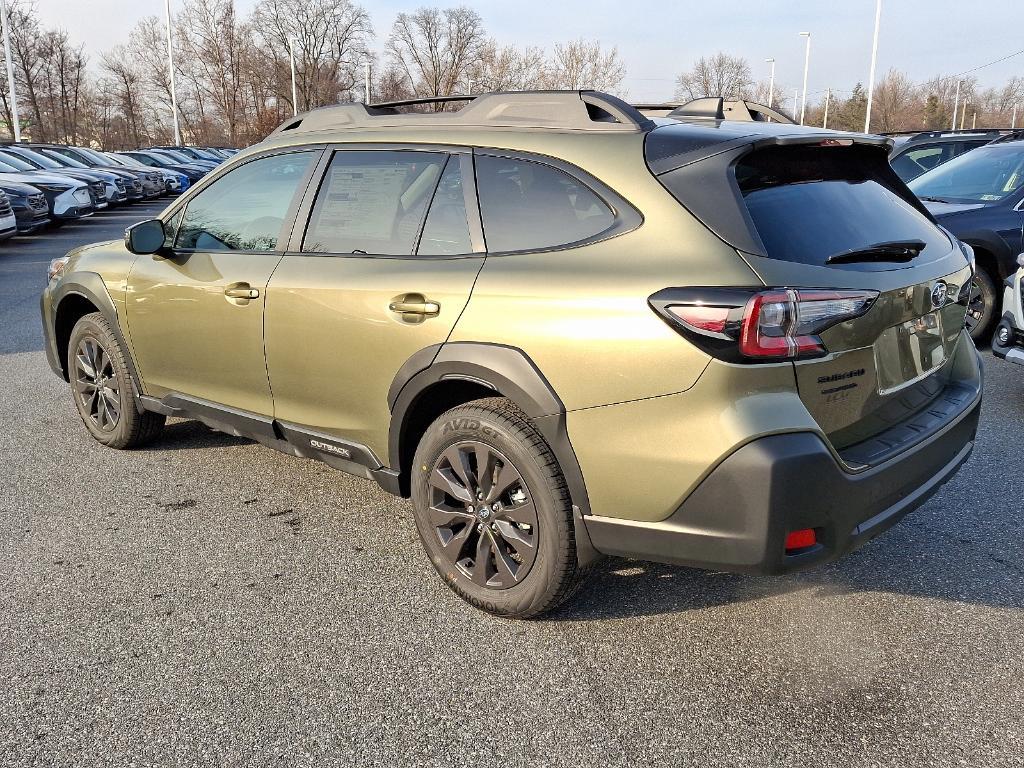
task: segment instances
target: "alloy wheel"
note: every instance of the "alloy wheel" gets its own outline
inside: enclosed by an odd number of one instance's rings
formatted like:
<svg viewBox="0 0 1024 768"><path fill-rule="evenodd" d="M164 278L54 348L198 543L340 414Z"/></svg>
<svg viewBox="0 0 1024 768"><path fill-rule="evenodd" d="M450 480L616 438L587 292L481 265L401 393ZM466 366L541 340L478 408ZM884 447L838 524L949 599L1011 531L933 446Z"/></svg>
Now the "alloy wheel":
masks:
<svg viewBox="0 0 1024 768"><path fill-rule="evenodd" d="M536 506L520 473L508 459L489 445L476 441L463 441L448 447L436 460L428 479L429 491L427 517L443 556L473 583L491 589L507 589L523 581L535 562L538 544L538 519Z"/></svg>
<svg viewBox="0 0 1024 768"><path fill-rule="evenodd" d="M96 339L86 337L79 342L74 359L74 389L83 412L100 431L109 432L116 428L121 416L121 407L119 385L110 357Z"/></svg>

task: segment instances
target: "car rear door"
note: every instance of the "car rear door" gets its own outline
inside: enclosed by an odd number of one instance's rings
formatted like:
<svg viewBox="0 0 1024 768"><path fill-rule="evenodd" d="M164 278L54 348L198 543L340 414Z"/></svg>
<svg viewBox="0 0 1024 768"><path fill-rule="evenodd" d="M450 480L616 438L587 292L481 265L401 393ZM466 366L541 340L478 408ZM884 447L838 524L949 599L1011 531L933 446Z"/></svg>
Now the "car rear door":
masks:
<svg viewBox="0 0 1024 768"><path fill-rule="evenodd" d="M161 397L173 392L265 416L272 415L272 401L264 354L263 333L265 293L270 276L282 258L284 235L289 231L299 199L323 150L318 147L261 156L241 163L213 181L171 214L165 225L168 235L167 248L157 254L137 257L128 276L126 318L136 358L148 394Z"/></svg>
<svg viewBox="0 0 1024 768"><path fill-rule="evenodd" d="M446 341L467 301L485 256L469 151L456 148L403 147L388 145L347 145L326 154L318 172L319 184L311 184L301 207L288 251L275 271L268 287L265 330L267 360L276 418L294 443L312 445L326 458L360 453L364 464L387 459L387 438L390 416L386 395L398 370L415 353Z"/></svg>

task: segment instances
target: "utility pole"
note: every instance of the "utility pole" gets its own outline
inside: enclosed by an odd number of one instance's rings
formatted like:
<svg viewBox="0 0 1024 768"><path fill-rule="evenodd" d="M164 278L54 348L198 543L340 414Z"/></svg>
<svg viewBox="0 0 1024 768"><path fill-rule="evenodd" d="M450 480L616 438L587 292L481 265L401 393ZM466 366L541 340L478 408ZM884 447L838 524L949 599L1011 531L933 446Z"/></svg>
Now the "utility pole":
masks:
<svg viewBox="0 0 1024 768"><path fill-rule="evenodd" d="M364 103L368 105L371 103L371 67L369 61L364 63Z"/></svg>
<svg viewBox="0 0 1024 768"><path fill-rule="evenodd" d="M1011 129L1014 129L1015 127L1017 112L1017 107L1016 103L1013 107L1011 122Z"/></svg>
<svg viewBox="0 0 1024 768"><path fill-rule="evenodd" d="M823 129L827 128L827 124L829 112L830 99L831 89L827 88L824 112L823 125Z"/></svg>
<svg viewBox="0 0 1024 768"><path fill-rule="evenodd" d="M958 79L956 87L956 92L952 117L951 131L956 129L957 114L959 103L959 98L961 83Z"/></svg>
<svg viewBox="0 0 1024 768"><path fill-rule="evenodd" d="M881 0L877 0L874 32L872 50L870 69L868 88L868 94L864 132L869 134L873 97L873 92L875 77L880 23L881 11Z"/></svg>
<svg viewBox="0 0 1024 768"><path fill-rule="evenodd" d="M769 92L768 97L768 103L767 105L770 109L773 105L774 86L775 78L775 58L769 58L764 61L771 64Z"/></svg>
<svg viewBox="0 0 1024 768"><path fill-rule="evenodd" d="M966 116L966 111L969 101L965 98L962 109L960 124L960 130L964 129L965 118Z"/></svg>
<svg viewBox="0 0 1024 768"><path fill-rule="evenodd" d="M976 129L976 124L977 112L975 111L972 115L972 130Z"/></svg>
<svg viewBox="0 0 1024 768"><path fill-rule="evenodd" d="M172 32L171 23L170 4L170 0L165 1L167 35L168 61L172 107L172 111L174 131L175 145L179 146L182 144L176 95L175 76L173 57Z"/></svg>
<svg viewBox="0 0 1024 768"><path fill-rule="evenodd" d="M4 43L10 102L11 106L12 124L11 129L15 142L20 142L21 136L16 97L13 67L10 48L9 27L6 0L0 0L0 21L2 21Z"/></svg>
<svg viewBox="0 0 1024 768"><path fill-rule="evenodd" d="M293 106L293 116L297 114L297 98L296 75L295 65L294 44L294 37L289 36L288 40L290 61L292 98Z"/></svg>
<svg viewBox="0 0 1024 768"><path fill-rule="evenodd" d="M807 89L811 36L811 32L801 32L800 35L806 38L805 58L805 63L803 79L803 83L802 100L800 116L800 124L803 125L804 123L806 109Z"/></svg>

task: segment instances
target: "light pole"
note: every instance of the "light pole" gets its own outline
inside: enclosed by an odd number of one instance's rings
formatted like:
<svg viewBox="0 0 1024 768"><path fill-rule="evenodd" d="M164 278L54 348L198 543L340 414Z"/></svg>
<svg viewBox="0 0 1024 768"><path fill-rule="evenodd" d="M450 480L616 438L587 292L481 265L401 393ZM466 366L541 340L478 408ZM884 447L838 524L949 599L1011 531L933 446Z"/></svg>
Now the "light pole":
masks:
<svg viewBox="0 0 1024 768"><path fill-rule="evenodd" d="M960 124L960 130L963 130L966 116L966 111L969 101L965 98L962 109Z"/></svg>
<svg viewBox="0 0 1024 768"><path fill-rule="evenodd" d="M1017 107L1016 103L1013 107L1011 121L1011 129L1015 128L1016 119L1017 115Z"/></svg>
<svg viewBox="0 0 1024 768"><path fill-rule="evenodd" d="M767 58L765 61L771 65L770 74L770 81L768 99L768 103L767 105L770 109L773 105L774 82L775 78L775 58Z"/></svg>
<svg viewBox="0 0 1024 768"><path fill-rule="evenodd" d="M961 82L959 79L956 86L954 106L952 117L951 131L956 129L957 113L959 105L959 98L960 92Z"/></svg>
<svg viewBox="0 0 1024 768"><path fill-rule="evenodd" d="M5 55L11 108L12 124L11 128L15 142L20 142L20 123L18 115L13 68L10 49L9 28L6 0L0 0L0 22L2 20Z"/></svg>
<svg viewBox="0 0 1024 768"><path fill-rule="evenodd" d="M827 128L827 123L829 112L830 98L831 92L831 88L827 88L826 97L824 110L823 125L822 124L823 129Z"/></svg>
<svg viewBox="0 0 1024 768"><path fill-rule="evenodd" d="M800 32L799 35L806 38L805 61L803 80L803 86L800 119L800 124L803 125L804 123L806 109L807 89L811 36L811 32Z"/></svg>
<svg viewBox="0 0 1024 768"><path fill-rule="evenodd" d="M875 78L881 11L881 4L882 0L877 0L875 21L868 88L868 94L864 133L870 133L870 122L872 107L874 82Z"/></svg>
<svg viewBox="0 0 1024 768"><path fill-rule="evenodd" d="M166 0L165 4L166 16L168 58L170 85L172 104L172 112L175 142L176 147L182 144L181 138L176 94L175 75L173 56L172 36L170 6L170 0Z"/></svg>
<svg viewBox="0 0 1024 768"><path fill-rule="evenodd" d="M297 97L296 74L295 66L294 43L294 37L290 36L288 38L290 62L292 99L293 105L293 116L297 114Z"/></svg>
<svg viewBox="0 0 1024 768"><path fill-rule="evenodd" d="M364 63L364 103L368 105L370 104L371 96L371 88L370 84L371 76L371 66L369 61Z"/></svg>

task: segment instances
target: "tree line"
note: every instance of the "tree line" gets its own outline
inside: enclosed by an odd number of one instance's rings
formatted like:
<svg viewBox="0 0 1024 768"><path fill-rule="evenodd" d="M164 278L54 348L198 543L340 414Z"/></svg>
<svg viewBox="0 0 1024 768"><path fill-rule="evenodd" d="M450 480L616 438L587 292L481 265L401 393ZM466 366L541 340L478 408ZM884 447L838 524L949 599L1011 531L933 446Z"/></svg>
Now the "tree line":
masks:
<svg viewBox="0 0 1024 768"><path fill-rule="evenodd" d="M1002 86L982 88L975 76L951 77L936 76L922 83L914 83L904 72L891 68L876 84L872 98L871 130L877 132L929 130L949 130L953 125L953 108L957 107L956 128L1010 127L1016 105L1016 127L1024 126L1024 77L1013 77ZM706 95L722 95L728 98L742 98L768 104L770 80L754 78L749 62L745 58L721 53L699 59L691 69L678 76L676 98L683 101ZM825 122L826 100L828 104L827 127L841 130L864 131L868 93L863 83L857 83L850 91L835 90L808 93L805 123L820 126ZM777 81L770 99L775 107L799 120L801 108L800 95Z"/></svg>
<svg viewBox="0 0 1024 768"><path fill-rule="evenodd" d="M260 140L294 112L367 97L364 79L369 66L371 102L487 91L544 88L592 88L622 95L626 70L616 48L581 39L557 44L551 49L500 45L487 31L481 16L469 7L427 7L398 15L379 50L370 13L352 0L259 0L249 15L239 15L233 0L186 0L172 19L173 56L179 121L184 142L205 145L243 146ZM37 18L36 0L9 0L10 37L22 133L34 141L98 145L112 150L173 141L172 92L164 19L151 15L137 24L123 43L92 57L62 29L46 29ZM872 129L876 131L950 127L956 81L939 77L917 85L895 69L880 80L874 94ZM702 59L678 77L676 98L683 100L711 94L768 101L768 80L756 80L746 59L722 53ZM1013 105L1024 101L1024 78L1014 78L1003 87L982 89L970 76L961 81L960 105L966 101L965 126L1008 126ZM867 96L861 84L848 93L834 92L829 102L829 127L862 130ZM11 135L12 113L6 88L0 88L0 133ZM809 94L807 122L820 125L824 117L824 94ZM781 83L770 97L779 108L796 112ZM294 106L289 49L294 49L296 80Z"/></svg>

